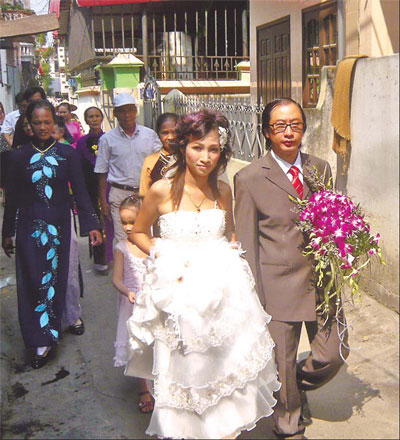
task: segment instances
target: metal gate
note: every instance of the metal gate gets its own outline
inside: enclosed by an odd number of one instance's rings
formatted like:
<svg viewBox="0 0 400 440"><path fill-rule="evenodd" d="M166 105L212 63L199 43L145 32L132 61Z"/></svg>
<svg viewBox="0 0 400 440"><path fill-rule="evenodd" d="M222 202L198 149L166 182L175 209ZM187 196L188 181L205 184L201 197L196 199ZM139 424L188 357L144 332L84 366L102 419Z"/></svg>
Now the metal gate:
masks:
<svg viewBox="0 0 400 440"><path fill-rule="evenodd" d="M162 112L162 106L161 95L158 84L154 78L147 72L146 78L147 78L143 91L144 118L144 126L154 129L156 128L156 122L159 116Z"/></svg>

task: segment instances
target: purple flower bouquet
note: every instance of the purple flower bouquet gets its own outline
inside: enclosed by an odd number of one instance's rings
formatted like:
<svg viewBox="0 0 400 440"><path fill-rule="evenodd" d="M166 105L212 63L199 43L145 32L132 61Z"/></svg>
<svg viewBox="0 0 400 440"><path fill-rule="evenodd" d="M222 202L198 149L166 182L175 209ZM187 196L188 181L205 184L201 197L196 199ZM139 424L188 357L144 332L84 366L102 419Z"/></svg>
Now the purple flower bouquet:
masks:
<svg viewBox="0 0 400 440"><path fill-rule="evenodd" d="M348 285L351 289L351 299L357 298L361 302L361 293L359 289L359 280L361 273L370 263L372 257L377 256L382 264L384 263L378 242L380 235L371 235L369 226L359 205L355 205L350 198L331 189L331 181L325 186L316 169L311 174L307 181L313 192L312 196L307 200L301 200L290 197L297 205L296 209L299 213L298 228L307 235L308 239L303 252L306 257L312 256L314 262L317 290L322 293L317 309L322 311L328 317L334 309L337 316L340 311L342 303L341 293L344 286Z"/></svg>

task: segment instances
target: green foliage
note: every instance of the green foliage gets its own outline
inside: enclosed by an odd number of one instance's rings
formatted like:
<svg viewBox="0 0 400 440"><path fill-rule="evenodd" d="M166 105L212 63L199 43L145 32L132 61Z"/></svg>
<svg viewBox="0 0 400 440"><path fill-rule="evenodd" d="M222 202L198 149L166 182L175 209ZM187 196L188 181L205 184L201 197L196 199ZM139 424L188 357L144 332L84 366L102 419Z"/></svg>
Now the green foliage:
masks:
<svg viewBox="0 0 400 440"><path fill-rule="evenodd" d="M53 80L52 76L50 74L50 64L49 62L54 52L54 48L51 46L46 47L47 41L47 33L43 33L36 36L35 64L35 67L38 73L37 78L38 83L44 88L46 94L50 95L52 94L52 90L50 86ZM39 66L43 67L42 68L43 73L44 74L40 75L39 70Z"/></svg>
<svg viewBox="0 0 400 440"><path fill-rule="evenodd" d="M47 34L45 33L41 33L36 36L36 39L37 45L44 47L45 45L47 41Z"/></svg>
<svg viewBox="0 0 400 440"><path fill-rule="evenodd" d="M18 4L15 5L7 3L3 3L1 6L1 10L4 12L5 11L24 11L32 13L35 13L32 9L26 8L22 5Z"/></svg>
<svg viewBox="0 0 400 440"><path fill-rule="evenodd" d="M42 51L42 58L48 60L50 59L53 54L54 50L53 47L48 47Z"/></svg>
<svg viewBox="0 0 400 440"><path fill-rule="evenodd" d="M19 4L13 5L14 4L4 3L1 6L2 11L13 10L25 10L25 8Z"/></svg>

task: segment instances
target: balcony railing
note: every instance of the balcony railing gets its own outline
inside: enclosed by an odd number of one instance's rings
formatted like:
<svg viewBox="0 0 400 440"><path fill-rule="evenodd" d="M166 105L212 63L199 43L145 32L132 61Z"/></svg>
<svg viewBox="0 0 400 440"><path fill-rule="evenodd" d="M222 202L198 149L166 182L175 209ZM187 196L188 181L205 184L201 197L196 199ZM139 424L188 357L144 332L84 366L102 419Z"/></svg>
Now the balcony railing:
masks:
<svg viewBox="0 0 400 440"><path fill-rule="evenodd" d="M4 10L0 11L0 17L1 19L6 21L13 20L17 20L28 16L35 15L35 13L31 11L17 9L15 10Z"/></svg>
<svg viewBox="0 0 400 440"><path fill-rule="evenodd" d="M244 0L207 2L206 1L171 1L154 3L151 8L137 9L122 5L113 9L101 6L95 7L91 19L91 45L97 58L102 58L103 62L121 52L132 53L144 62L146 70L150 70L155 80L214 80L218 79L235 80L240 76L235 66L242 61L248 61L248 2Z"/></svg>
<svg viewBox="0 0 400 440"><path fill-rule="evenodd" d="M239 80L239 72L236 67L241 61L248 61L249 57L219 56L166 56L160 55L156 56L152 55L149 58L149 67L155 80L216 80L220 79L229 80Z"/></svg>
<svg viewBox="0 0 400 440"><path fill-rule="evenodd" d="M171 81L178 80L239 80L239 72L236 66L243 61L249 61L249 57L239 56L198 56L176 55L172 56L160 55L148 55L148 67L153 77L157 80ZM108 56L112 57L119 53L131 53L144 62L144 56L136 53L135 49L112 48L100 49L95 49L96 56Z"/></svg>

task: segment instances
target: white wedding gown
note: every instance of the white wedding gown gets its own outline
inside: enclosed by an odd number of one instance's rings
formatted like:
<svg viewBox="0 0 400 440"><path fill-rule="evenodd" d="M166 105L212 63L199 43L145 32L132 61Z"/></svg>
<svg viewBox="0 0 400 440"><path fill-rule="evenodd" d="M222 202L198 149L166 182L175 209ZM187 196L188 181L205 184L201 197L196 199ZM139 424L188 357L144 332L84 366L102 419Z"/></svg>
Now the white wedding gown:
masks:
<svg viewBox="0 0 400 440"><path fill-rule="evenodd" d="M237 436L243 430L251 430L260 418L270 416L276 401L272 394L279 389L273 351L274 344L267 328L270 316L265 313L255 292L253 275L246 261L230 245L224 236L225 224L225 212L216 208L199 212L179 211L160 216L160 237L154 246L159 258L148 260L148 272L145 277L143 289L137 296L133 313L127 322L130 339L131 357L124 374L154 380L155 408L146 434L163 438L190 438L215 439L230 435Z"/></svg>

